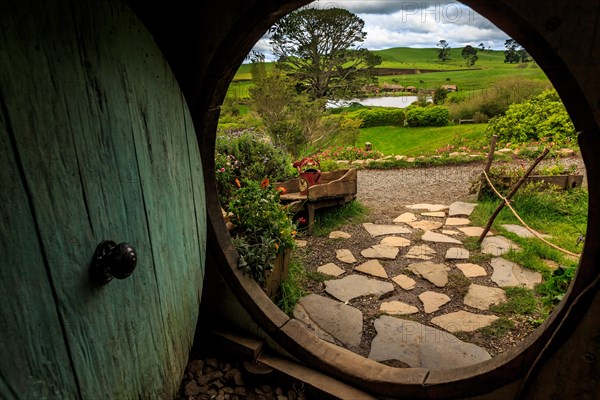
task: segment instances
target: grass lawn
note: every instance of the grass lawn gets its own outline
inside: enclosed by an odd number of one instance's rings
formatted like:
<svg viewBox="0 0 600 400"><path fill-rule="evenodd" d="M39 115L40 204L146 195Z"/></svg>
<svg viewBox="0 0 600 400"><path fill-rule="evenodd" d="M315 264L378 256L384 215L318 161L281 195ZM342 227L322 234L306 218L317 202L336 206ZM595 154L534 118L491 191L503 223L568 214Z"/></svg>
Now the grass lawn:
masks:
<svg viewBox="0 0 600 400"><path fill-rule="evenodd" d="M412 156L435 153L436 149L449 145L453 145L457 148L462 146L466 146L472 149L479 149L489 143L483 131L488 124L467 124L439 127L412 128L408 127L390 127L390 126L366 128L360 129L359 146L370 141L376 150L380 151L386 155L403 155Z"/></svg>

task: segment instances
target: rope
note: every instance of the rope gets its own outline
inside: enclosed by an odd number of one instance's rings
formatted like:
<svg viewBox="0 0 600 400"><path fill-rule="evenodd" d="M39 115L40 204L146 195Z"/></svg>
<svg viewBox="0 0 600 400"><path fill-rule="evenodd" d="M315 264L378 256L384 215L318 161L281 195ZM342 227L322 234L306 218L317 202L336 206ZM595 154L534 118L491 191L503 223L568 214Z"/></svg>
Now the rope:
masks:
<svg viewBox="0 0 600 400"><path fill-rule="evenodd" d="M522 225L536 237L540 240L553 248L566 254L575 257L580 257L580 254L573 253L554 244L548 241L544 238L539 233L528 226L518 214L511 205L509 200L502 196L494 186L485 170L482 172L488 183L497 196L503 200L505 204L512 212Z"/></svg>

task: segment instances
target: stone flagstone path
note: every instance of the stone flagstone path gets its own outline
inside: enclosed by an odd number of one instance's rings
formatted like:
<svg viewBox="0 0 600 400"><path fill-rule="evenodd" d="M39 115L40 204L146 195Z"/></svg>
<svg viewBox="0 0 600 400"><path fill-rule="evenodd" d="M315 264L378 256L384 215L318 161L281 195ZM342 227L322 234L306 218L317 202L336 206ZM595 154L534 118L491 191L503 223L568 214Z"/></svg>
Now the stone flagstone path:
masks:
<svg viewBox="0 0 600 400"><path fill-rule="evenodd" d="M407 211L398 216L391 224L363 223L363 228L380 243L360 248L343 245L352 235L342 231L332 232L328 239L335 242L337 262L318 266L317 271L328 276L323 294L311 294L300 299L294 311L294 317L305 324L310 331L323 340L339 344L354 352L362 342L365 315L350 303L359 299L370 299L378 305L373 324L376 334L370 344L369 358L382 362L394 362L398 365L442 370L471 365L492 358L484 348L460 340L454 333L474 331L492 324L498 317L489 311L490 306L506 301L505 287L518 286L532 288L543 280L540 273L524 269L520 266L501 257L509 251L520 251L519 247L507 238L491 234L487 236L482 244L482 253L493 255L491 261L471 262L471 254L462 244L466 238L481 235L482 227L470 226L469 218L476 205L471 203L457 202L448 205L422 203L406 206ZM465 282L464 291L449 291L449 273L460 274ZM418 323L408 318L415 315L421 316ZM459 230L447 230L448 225Z"/></svg>

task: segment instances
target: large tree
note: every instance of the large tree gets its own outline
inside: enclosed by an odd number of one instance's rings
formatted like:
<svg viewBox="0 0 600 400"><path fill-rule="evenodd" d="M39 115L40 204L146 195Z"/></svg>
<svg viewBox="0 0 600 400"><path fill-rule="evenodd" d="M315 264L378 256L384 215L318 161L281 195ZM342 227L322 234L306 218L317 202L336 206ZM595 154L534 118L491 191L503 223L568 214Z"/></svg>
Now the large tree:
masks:
<svg viewBox="0 0 600 400"><path fill-rule="evenodd" d="M438 44L435 46L439 47L438 52L438 59L443 62L447 61L451 59L450 52L451 48L446 40L440 40Z"/></svg>
<svg viewBox="0 0 600 400"><path fill-rule="evenodd" d="M465 59L467 67L470 67L474 65L478 59L477 52L478 52L476 48L472 47L471 45L467 45L462 49L461 54L464 59Z"/></svg>
<svg viewBox="0 0 600 400"><path fill-rule="evenodd" d="M505 41L505 50L504 52L505 58L504 62L507 63L519 63L517 62L526 63L532 61L528 52L517 42L513 39L509 39Z"/></svg>
<svg viewBox="0 0 600 400"><path fill-rule="evenodd" d="M374 67L381 63L381 58L359 46L366 39L366 33L363 29L364 21L354 14L346 10L338 8L319 9L313 8L302 8L287 15L273 27L270 42L272 51L285 71L299 83L299 87L305 90L314 98L328 98L332 99L349 98L357 95L365 84L373 81Z"/></svg>

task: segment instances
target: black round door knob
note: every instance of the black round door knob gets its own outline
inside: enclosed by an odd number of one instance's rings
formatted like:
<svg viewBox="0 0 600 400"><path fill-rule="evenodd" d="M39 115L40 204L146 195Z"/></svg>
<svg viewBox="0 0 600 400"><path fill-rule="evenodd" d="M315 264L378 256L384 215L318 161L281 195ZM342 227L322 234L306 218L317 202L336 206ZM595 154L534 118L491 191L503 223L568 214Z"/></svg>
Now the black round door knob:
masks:
<svg viewBox="0 0 600 400"><path fill-rule="evenodd" d="M120 279L124 279L131 275L136 268L137 260L137 255L134 248L129 243L123 243L117 244L113 241L109 240L104 240L97 246L92 263L92 269L93 279L97 282L103 284L110 282L113 278Z"/></svg>

